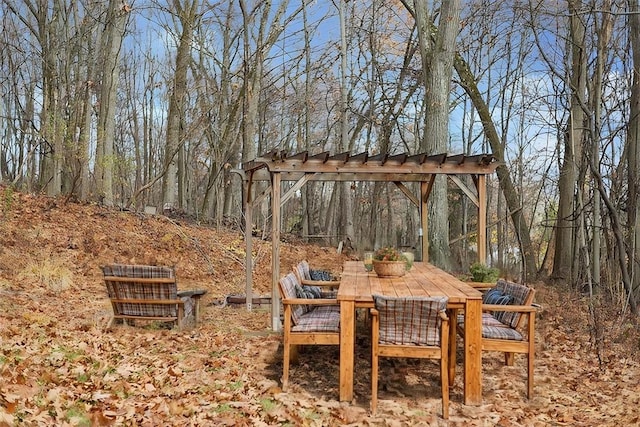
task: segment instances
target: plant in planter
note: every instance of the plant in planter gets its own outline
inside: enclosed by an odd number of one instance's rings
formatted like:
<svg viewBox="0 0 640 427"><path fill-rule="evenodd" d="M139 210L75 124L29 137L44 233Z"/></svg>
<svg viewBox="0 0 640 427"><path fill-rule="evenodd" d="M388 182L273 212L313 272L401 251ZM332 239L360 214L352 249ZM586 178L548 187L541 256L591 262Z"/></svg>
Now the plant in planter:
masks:
<svg viewBox="0 0 640 427"><path fill-rule="evenodd" d="M405 255L396 249L391 247L384 247L379 249L374 253L373 262L373 266L374 270L379 277L396 277L403 276L408 268L408 260Z"/></svg>

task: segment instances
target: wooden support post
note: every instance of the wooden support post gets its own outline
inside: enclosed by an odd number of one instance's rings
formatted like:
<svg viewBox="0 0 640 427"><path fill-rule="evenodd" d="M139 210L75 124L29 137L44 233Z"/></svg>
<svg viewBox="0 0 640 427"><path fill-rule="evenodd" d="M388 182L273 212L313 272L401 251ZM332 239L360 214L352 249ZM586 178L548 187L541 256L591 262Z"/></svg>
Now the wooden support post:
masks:
<svg viewBox="0 0 640 427"><path fill-rule="evenodd" d="M478 258L479 262L485 264L487 255L487 202L486 175L479 174L477 182L478 198Z"/></svg>
<svg viewBox="0 0 640 427"><path fill-rule="evenodd" d="M281 211L281 173L272 173L272 201L271 205L272 211L272 284L271 305L272 317L271 322L272 330L277 331L281 331L280 318L280 309L278 283L280 274L279 270L280 250L280 233Z"/></svg>
<svg viewBox="0 0 640 427"><path fill-rule="evenodd" d="M243 180L243 184L245 197L245 242L246 248L245 265L246 281L245 285L246 301L246 307L248 311L252 311L252 283L253 267L252 248L253 210L251 192L251 186L249 181Z"/></svg>

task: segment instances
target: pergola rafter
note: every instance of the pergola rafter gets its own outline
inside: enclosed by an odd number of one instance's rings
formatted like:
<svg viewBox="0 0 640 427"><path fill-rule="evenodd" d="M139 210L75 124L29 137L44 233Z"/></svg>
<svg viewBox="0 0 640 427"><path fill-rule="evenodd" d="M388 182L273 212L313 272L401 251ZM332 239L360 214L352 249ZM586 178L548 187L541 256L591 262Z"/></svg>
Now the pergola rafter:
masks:
<svg viewBox="0 0 640 427"><path fill-rule="evenodd" d="M242 170L244 198L246 255L246 279L247 309L251 310L252 296L252 228L253 208L271 193L272 227L272 328L279 329L279 312L277 283L279 279L280 238L281 206L309 181L336 181L393 182L420 211L421 230L427 231L427 202L437 175L447 175L478 208L478 257L480 262L486 262L486 176L495 172L498 163L492 154L463 155L449 155L444 153L435 155L402 153L393 155L386 153L371 155L365 152L352 155L348 152L331 155L328 151L313 155L305 151L291 155L281 150L274 150L243 165ZM254 182L267 182L271 185L262 193L253 197L253 186ZM420 193L416 197L406 185L407 182L420 182ZM423 238L421 248L424 261L428 261L428 239ZM289 190L282 194L281 184L284 180L295 182ZM461 179L461 175L471 175L475 188L470 187Z"/></svg>

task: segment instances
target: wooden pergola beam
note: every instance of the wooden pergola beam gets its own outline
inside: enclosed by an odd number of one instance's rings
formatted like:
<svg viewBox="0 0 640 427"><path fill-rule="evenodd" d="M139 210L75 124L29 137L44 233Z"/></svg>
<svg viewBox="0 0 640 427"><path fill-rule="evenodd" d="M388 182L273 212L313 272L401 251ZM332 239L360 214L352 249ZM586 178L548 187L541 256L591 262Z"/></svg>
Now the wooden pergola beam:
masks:
<svg viewBox="0 0 640 427"><path fill-rule="evenodd" d="M393 182L420 211L420 232L422 256L423 261L428 261L428 226L427 203L437 175L448 175L478 207L478 257L480 262L486 262L486 175L494 173L499 163L492 154L480 154L471 156L440 154L435 155L419 154L409 155L405 153L392 155L385 153L370 156L367 152L354 155L342 153L333 156L328 152L310 155L307 151L291 155L282 150L275 150L244 164L241 173L242 178L245 204L246 274L247 309L251 310L252 286L252 229L253 207L271 193L272 228L272 329L279 330L280 306L276 303L279 298L277 285L280 275L281 206L309 181L336 181ZM269 182L271 187L252 200L253 182ZM420 194L417 198L404 183L420 182ZM461 174L471 176L476 187L476 193L460 179ZM295 181L294 185L283 195L281 185L283 181Z"/></svg>

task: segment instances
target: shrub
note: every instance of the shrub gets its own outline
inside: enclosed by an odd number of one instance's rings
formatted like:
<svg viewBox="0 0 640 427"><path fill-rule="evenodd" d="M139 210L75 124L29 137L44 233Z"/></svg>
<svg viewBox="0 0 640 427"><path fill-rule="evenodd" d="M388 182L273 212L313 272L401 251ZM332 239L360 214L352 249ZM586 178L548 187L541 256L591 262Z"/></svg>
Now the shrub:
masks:
<svg viewBox="0 0 640 427"><path fill-rule="evenodd" d="M491 283L496 282L499 277L500 272L497 268L489 267L482 263L478 262L472 264L470 268L470 272L472 277L472 281L477 282Z"/></svg>

